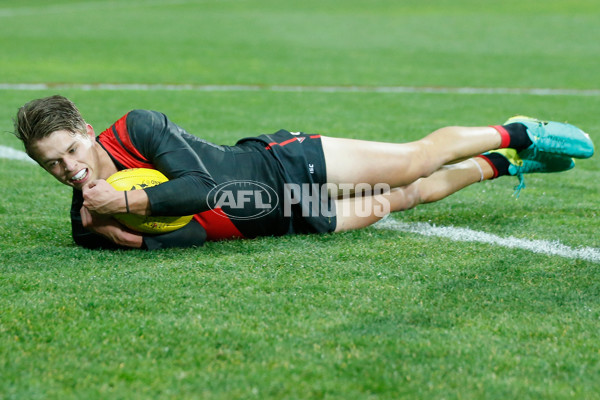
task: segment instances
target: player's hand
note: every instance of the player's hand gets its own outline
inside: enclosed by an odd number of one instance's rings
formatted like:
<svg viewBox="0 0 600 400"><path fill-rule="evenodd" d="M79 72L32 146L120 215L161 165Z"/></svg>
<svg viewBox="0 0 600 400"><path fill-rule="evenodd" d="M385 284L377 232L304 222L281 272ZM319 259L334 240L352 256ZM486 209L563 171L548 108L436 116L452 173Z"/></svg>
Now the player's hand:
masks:
<svg viewBox="0 0 600 400"><path fill-rule="evenodd" d="M123 208L124 202L124 192L116 190L104 180L100 179L91 182L84 186L82 190L84 199L83 206L91 212L99 214L114 214L124 212Z"/></svg>
<svg viewBox="0 0 600 400"><path fill-rule="evenodd" d="M141 248L143 241L143 236L138 233L132 232L128 230L111 216L98 214L90 211L85 206L80 209L80 214L82 219L82 223L85 229L101 235L107 238L118 245L136 248Z"/></svg>

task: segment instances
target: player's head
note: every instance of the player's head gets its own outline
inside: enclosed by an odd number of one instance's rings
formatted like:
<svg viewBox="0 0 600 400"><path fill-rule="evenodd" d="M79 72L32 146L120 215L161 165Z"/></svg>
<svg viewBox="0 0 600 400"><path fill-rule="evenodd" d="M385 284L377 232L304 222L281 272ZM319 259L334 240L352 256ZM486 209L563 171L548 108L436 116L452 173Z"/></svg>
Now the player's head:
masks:
<svg viewBox="0 0 600 400"><path fill-rule="evenodd" d="M79 111L73 102L63 96L56 95L48 97L32 100L24 105L18 110L16 118L14 122L15 134L24 144L27 154L32 156L31 150L34 143L49 136L54 132L59 131L66 131L75 134L86 135L86 124Z"/></svg>
<svg viewBox="0 0 600 400"><path fill-rule="evenodd" d="M22 140L29 156L63 184L80 189L88 182L102 177L103 166L100 161L98 151L99 146L93 139L95 135L92 127L84 121L77 107L69 100L61 96L52 96L31 101L19 109L15 123L15 135Z"/></svg>

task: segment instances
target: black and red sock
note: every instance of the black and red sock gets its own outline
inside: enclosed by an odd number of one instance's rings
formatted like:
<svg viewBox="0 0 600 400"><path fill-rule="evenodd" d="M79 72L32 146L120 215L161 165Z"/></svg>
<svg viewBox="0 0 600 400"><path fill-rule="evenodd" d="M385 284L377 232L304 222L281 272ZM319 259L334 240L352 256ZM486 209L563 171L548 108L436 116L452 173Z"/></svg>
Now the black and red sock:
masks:
<svg viewBox="0 0 600 400"><path fill-rule="evenodd" d="M502 138L501 144L499 148L510 148L514 149L518 152L523 150L529 147L532 143L532 142L528 135L526 126L520 123L516 122L500 126L501 125L491 126L499 132Z"/></svg>
<svg viewBox="0 0 600 400"><path fill-rule="evenodd" d="M491 166L494 173L491 179L494 179L505 175L509 175L508 169L510 164L507 158L502 155L498 153L490 153L478 156L487 162Z"/></svg>

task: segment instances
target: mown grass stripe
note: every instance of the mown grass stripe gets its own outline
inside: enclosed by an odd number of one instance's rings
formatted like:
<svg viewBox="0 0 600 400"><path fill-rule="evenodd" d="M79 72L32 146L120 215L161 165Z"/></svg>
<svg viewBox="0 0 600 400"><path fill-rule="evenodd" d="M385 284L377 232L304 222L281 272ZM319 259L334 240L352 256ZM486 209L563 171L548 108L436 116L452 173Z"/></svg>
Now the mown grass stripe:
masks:
<svg viewBox="0 0 600 400"><path fill-rule="evenodd" d="M162 7L167 6L182 5L202 2L198 0L145 0L136 2L132 1L125 2L119 1L95 1L82 3L66 4L43 4L39 6L21 7L4 7L0 8L0 18L6 18L24 16L58 14L78 12L83 12L93 10L110 10L143 7L157 6Z"/></svg>

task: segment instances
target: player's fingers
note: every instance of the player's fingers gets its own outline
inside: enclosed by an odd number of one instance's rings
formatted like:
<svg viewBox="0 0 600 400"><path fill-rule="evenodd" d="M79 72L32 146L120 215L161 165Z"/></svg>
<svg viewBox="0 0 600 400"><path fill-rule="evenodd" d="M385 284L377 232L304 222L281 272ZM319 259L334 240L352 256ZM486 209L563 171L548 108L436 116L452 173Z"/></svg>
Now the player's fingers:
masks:
<svg viewBox="0 0 600 400"><path fill-rule="evenodd" d="M93 182L87 184L82 187L82 193L84 200L85 200L89 199L90 195L90 191L92 190L93 186Z"/></svg>
<svg viewBox="0 0 600 400"><path fill-rule="evenodd" d="M82 224L84 227L88 227L90 226L92 222L92 218L90 213L84 205L80 210L80 214L82 219Z"/></svg>
<svg viewBox="0 0 600 400"><path fill-rule="evenodd" d="M105 182L104 180L96 179L98 180L94 180L88 183L84 186L84 189L86 189L90 190L98 186L101 182Z"/></svg>
<svg viewBox="0 0 600 400"><path fill-rule="evenodd" d="M84 199L83 203L83 207L87 209L85 210L89 209L90 205L89 198L89 193L88 191L84 189L83 192L83 199Z"/></svg>
<svg viewBox="0 0 600 400"><path fill-rule="evenodd" d="M82 187L82 193L84 201L83 205L88 209L91 205L89 200L93 198L95 191L93 190L96 186L98 181L92 181Z"/></svg>

